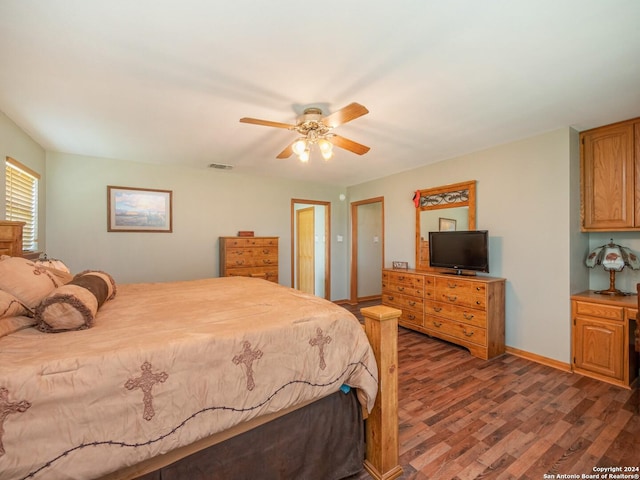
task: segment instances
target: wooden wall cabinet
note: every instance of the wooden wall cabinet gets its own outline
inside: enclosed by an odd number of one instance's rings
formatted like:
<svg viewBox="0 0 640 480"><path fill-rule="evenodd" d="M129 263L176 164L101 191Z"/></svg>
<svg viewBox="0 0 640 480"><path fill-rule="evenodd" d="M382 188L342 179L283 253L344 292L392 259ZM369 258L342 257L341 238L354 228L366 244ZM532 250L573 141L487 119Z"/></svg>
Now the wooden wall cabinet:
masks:
<svg viewBox="0 0 640 480"><path fill-rule="evenodd" d="M588 291L571 297L572 313L572 368L574 372L627 388L630 388L637 376L637 358L633 343L636 325L637 307L637 296L618 297L614 296L605 296Z"/></svg>
<svg viewBox="0 0 640 480"><path fill-rule="evenodd" d="M585 131L580 134L581 164L581 226L583 231L617 231L640 230L640 117L630 120Z"/></svg>
<svg viewBox="0 0 640 480"><path fill-rule="evenodd" d="M219 237L220 265L220 276L242 276L263 278L278 284L278 237Z"/></svg>
<svg viewBox="0 0 640 480"><path fill-rule="evenodd" d="M472 355L485 359L491 358L505 353L505 279L485 276L465 277L441 273L405 270L383 269L382 304L402 310L399 320L400 325L467 348Z"/></svg>

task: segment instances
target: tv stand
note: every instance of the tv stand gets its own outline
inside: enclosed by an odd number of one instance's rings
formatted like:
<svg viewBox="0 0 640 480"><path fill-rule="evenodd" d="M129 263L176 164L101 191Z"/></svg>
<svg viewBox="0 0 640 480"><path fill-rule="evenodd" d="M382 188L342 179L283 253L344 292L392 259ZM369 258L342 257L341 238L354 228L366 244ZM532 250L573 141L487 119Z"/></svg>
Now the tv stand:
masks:
<svg viewBox="0 0 640 480"><path fill-rule="evenodd" d="M441 273L445 275L465 276L469 277L473 277L477 276L476 273L467 271L461 269L457 269L454 271L446 271Z"/></svg>
<svg viewBox="0 0 640 480"><path fill-rule="evenodd" d="M465 347L476 357L487 359L503 354L505 350L505 279L495 277L460 274L456 271L444 272L391 269L382 269L382 304L402 310L398 325Z"/></svg>

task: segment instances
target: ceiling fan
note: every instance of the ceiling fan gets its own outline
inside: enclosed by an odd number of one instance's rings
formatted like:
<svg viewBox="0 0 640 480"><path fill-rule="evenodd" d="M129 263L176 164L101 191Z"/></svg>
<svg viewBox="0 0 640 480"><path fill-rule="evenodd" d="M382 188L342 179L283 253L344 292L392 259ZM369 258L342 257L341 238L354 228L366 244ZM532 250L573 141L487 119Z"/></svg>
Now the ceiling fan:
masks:
<svg viewBox="0 0 640 480"><path fill-rule="evenodd" d="M279 153L276 158L287 158L296 153L302 162L308 162L312 145L317 144L324 159L328 160L332 157L334 145L360 155L367 153L371 148L330 132L334 128L369 113L366 107L354 102L339 110L329 115L324 117L321 108L311 107L305 109L302 115L298 117L296 125L244 117L239 122L286 129L297 132L300 136Z"/></svg>

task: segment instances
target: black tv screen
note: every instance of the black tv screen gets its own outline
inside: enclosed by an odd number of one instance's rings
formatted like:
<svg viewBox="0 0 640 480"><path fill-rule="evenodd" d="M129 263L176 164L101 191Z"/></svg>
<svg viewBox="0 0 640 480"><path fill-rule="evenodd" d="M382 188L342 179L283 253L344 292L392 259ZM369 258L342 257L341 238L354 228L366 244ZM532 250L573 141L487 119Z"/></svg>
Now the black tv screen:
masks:
<svg viewBox="0 0 640 480"><path fill-rule="evenodd" d="M453 269L460 273L464 270L478 271L483 272L489 272L488 238L488 230L476 230L474 231L447 231L429 232L429 260L430 266L435 267Z"/></svg>

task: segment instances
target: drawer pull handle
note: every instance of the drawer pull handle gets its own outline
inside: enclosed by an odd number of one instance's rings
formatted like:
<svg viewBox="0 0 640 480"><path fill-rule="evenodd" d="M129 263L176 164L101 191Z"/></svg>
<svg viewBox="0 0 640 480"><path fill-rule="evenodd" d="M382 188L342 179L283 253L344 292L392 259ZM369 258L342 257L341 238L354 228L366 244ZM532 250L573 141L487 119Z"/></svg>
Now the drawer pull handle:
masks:
<svg viewBox="0 0 640 480"><path fill-rule="evenodd" d="M433 325L438 328L442 326L442 323L440 322L433 321Z"/></svg>
<svg viewBox="0 0 640 480"><path fill-rule="evenodd" d="M455 288L457 288L457 284L453 283L453 284L449 282L447 282L447 286L452 289Z"/></svg>
<svg viewBox="0 0 640 480"><path fill-rule="evenodd" d="M416 304L416 302L414 301L410 301L408 302L410 306L414 307Z"/></svg>
<svg viewBox="0 0 640 480"><path fill-rule="evenodd" d="M242 265L244 264L244 260L236 260L236 265Z"/></svg>
<svg viewBox="0 0 640 480"><path fill-rule="evenodd" d="M481 287L476 287L476 289L477 291L481 291Z"/></svg>
<svg viewBox="0 0 640 480"><path fill-rule="evenodd" d="M469 337L473 336L474 332L474 331L469 332L465 329L463 329L463 332L465 336Z"/></svg>
<svg viewBox="0 0 640 480"><path fill-rule="evenodd" d="M447 299L452 302L455 302L457 300L457 296L447 296Z"/></svg>
<svg viewBox="0 0 640 480"><path fill-rule="evenodd" d="M474 315L472 314L463 313L464 318L468 320L470 320L474 318Z"/></svg>
<svg viewBox="0 0 640 480"><path fill-rule="evenodd" d="M389 301L393 301L394 299L394 297L393 296L389 296L387 297Z"/></svg>
<svg viewBox="0 0 640 480"><path fill-rule="evenodd" d="M442 311L442 307L435 307L433 308L435 312L440 313L438 312Z"/></svg>
<svg viewBox="0 0 640 480"><path fill-rule="evenodd" d="M416 317L414 316L416 315L410 314L409 313L408 318L411 320L415 320Z"/></svg>
<svg viewBox="0 0 640 480"><path fill-rule="evenodd" d="M399 286L398 288L397 286L397 290L401 292L405 291L404 290L404 287Z"/></svg>
<svg viewBox="0 0 640 480"><path fill-rule="evenodd" d="M264 258L263 263L267 264L271 264L273 262L269 259L265 259Z"/></svg>
<svg viewBox="0 0 640 480"><path fill-rule="evenodd" d="M480 301L476 301L476 305L481 305L481 302Z"/></svg>
<svg viewBox="0 0 640 480"><path fill-rule="evenodd" d="M270 253L269 249L263 249L263 254L268 254Z"/></svg>
<svg viewBox="0 0 640 480"><path fill-rule="evenodd" d="M406 278L404 276L400 276L397 278L401 281L402 281Z"/></svg>

